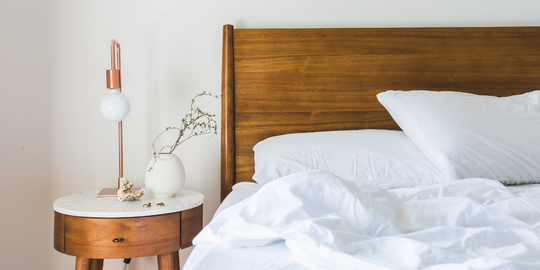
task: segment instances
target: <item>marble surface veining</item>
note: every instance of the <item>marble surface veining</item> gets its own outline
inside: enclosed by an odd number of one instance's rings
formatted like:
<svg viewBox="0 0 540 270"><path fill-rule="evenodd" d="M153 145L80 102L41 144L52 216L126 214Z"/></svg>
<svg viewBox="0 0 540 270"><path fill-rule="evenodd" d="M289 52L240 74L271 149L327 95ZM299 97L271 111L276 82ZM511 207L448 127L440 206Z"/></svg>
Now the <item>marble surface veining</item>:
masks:
<svg viewBox="0 0 540 270"><path fill-rule="evenodd" d="M116 197L97 198L98 191L90 191L66 196L58 199L53 203L53 207L56 212L67 215L83 217L110 218L136 217L158 215L172 213L190 209L198 206L202 204L204 200L204 195L198 192L189 190L181 190L175 197L169 198L154 198L152 193L145 189L144 194L140 200L119 202ZM147 203L151 203L152 207L146 208L142 206ZM163 202L166 206L160 207L156 206L159 202Z"/></svg>

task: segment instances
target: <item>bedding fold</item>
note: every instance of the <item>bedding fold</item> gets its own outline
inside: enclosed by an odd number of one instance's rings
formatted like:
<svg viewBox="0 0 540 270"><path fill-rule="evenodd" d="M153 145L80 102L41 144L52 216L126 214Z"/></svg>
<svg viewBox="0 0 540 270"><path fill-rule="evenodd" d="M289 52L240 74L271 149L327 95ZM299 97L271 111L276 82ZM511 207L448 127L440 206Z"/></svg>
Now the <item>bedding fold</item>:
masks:
<svg viewBox="0 0 540 270"><path fill-rule="evenodd" d="M312 269L540 269L540 262L533 258L540 258L540 198L516 196L503 185L496 181L485 179L465 179L429 186L416 186L387 190L363 183L346 181L326 171L308 171L279 178L265 185L250 197L220 212L213 219L194 240L194 244L217 243L235 248L260 247L283 241L298 262Z"/></svg>

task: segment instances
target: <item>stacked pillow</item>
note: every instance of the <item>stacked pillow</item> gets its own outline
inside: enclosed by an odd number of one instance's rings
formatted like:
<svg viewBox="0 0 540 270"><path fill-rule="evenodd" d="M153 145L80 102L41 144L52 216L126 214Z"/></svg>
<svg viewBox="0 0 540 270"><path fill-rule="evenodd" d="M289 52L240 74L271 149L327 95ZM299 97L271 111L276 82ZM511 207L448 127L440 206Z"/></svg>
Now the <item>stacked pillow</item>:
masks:
<svg viewBox="0 0 540 270"><path fill-rule="evenodd" d="M426 158L402 131L382 130L358 130L354 131L334 131L290 134L273 137L264 140L254 145L255 159L255 172L253 179L260 184L265 184L273 180L290 174L314 170L323 170L328 171L346 180L368 182L387 188L406 186L413 184L434 184L447 180L443 174L433 165Z"/></svg>
<svg viewBox="0 0 540 270"><path fill-rule="evenodd" d="M268 138L255 145L255 172L253 179L261 185L283 176L311 170L323 170L331 172L346 180L368 182L381 187L390 188L415 184L428 185L456 179L473 178L485 178L498 180L505 184L517 184L540 183L540 91L507 97L484 96L457 92L411 91L387 91L376 95L379 100L389 112L403 131L377 130L339 131L291 134Z"/></svg>
<svg viewBox="0 0 540 270"><path fill-rule="evenodd" d="M519 95L504 97L485 96L456 92L410 91L387 91L377 95L378 100L382 103L405 133L427 158L438 168L452 179L475 178L485 178L498 180L505 184L540 183L540 90Z"/></svg>

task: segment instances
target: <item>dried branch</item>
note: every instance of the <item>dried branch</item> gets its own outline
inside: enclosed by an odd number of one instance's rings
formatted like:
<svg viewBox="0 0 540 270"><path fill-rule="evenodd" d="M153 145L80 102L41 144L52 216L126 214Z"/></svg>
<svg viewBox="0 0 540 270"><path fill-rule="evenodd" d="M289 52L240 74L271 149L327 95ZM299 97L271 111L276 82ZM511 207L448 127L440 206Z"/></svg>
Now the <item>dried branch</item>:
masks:
<svg viewBox="0 0 540 270"><path fill-rule="evenodd" d="M195 106L195 102L198 97L204 96L208 96L216 98L220 98L205 91L198 94L191 100L190 111L182 120L182 124L181 127L168 127L155 138L152 144L154 163L149 169L149 171L152 169L160 155L165 153L172 154L180 144L193 137L212 133L217 135L217 123L214 118L216 114L212 114L202 111L199 107ZM171 130L178 130L178 136L173 144L164 146L157 152L155 144L159 137ZM169 149L168 152L162 152L166 149Z"/></svg>

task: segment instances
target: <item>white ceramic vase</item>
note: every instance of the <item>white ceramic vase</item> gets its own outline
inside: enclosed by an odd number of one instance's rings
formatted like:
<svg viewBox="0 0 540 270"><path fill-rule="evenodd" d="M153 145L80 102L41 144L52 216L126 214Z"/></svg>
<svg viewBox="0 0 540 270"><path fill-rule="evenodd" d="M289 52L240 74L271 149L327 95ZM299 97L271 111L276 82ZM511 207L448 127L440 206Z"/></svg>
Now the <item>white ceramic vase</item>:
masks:
<svg viewBox="0 0 540 270"><path fill-rule="evenodd" d="M149 162L146 170L145 179L145 187L157 198L167 198L172 197L182 189L185 183L185 170L182 162L175 154L160 154L156 162L153 157ZM150 166L153 169L149 170Z"/></svg>

